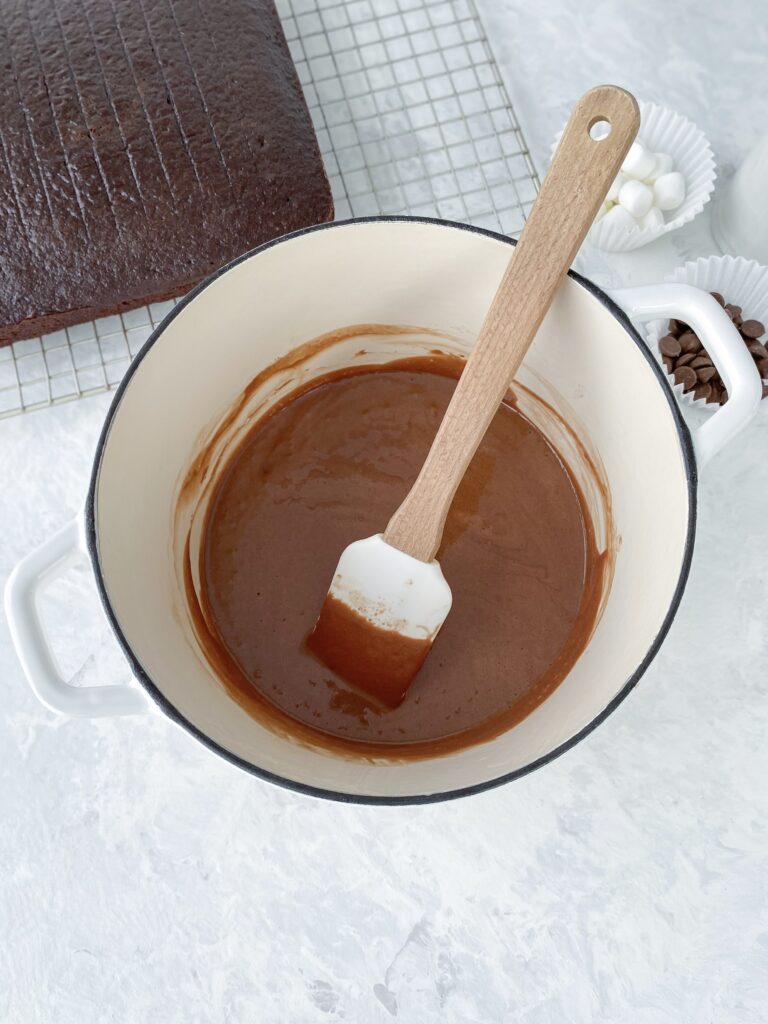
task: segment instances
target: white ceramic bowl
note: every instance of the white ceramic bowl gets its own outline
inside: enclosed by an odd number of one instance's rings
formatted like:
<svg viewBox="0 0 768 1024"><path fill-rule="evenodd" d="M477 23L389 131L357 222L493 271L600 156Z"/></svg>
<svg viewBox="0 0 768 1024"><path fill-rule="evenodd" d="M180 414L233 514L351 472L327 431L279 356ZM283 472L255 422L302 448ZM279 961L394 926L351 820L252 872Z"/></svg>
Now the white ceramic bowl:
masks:
<svg viewBox="0 0 768 1024"><path fill-rule="evenodd" d="M719 365L737 381L732 399L692 437L655 359L615 301L573 273L563 283L516 378L554 407L599 460L610 493L612 524L621 539L605 607L589 643L562 684L522 722L489 742L418 761L366 760L302 744L253 718L229 695L197 641L178 559L185 536L180 487L200 447L224 421L256 374L310 339L355 324L413 325L443 333L457 351L468 353L511 255L511 239L462 225L402 218L328 224L294 234L249 253L217 273L180 302L141 350L116 393L98 445L85 515L25 559L12 574L5 592L12 640L33 690L50 708L79 715L134 713L155 705L212 750L254 774L307 793L370 803L424 802L470 794L521 776L565 751L599 724L632 689L659 648L678 606L690 566L695 522L697 469L747 422L759 404L760 382L729 320L714 300L693 289L671 284L616 293L629 314L642 320L674 313L697 325ZM36 600L37 592L83 550L90 559L107 615L141 686L77 687L61 676L44 637ZM283 382L296 384L359 358L359 337L297 361ZM417 329L412 339L374 336L364 359L385 362L436 345L433 335L420 342ZM248 401L275 402L281 392L254 390Z"/></svg>

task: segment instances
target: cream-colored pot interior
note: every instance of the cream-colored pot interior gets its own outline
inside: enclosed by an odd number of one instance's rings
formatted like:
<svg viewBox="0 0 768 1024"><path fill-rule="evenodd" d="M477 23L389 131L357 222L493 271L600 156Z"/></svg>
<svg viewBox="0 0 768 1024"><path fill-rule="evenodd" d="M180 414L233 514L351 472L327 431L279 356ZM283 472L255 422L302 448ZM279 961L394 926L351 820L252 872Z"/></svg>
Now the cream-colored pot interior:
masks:
<svg viewBox="0 0 768 1024"><path fill-rule="evenodd" d="M291 784L351 797L416 798L484 785L546 759L596 720L639 672L664 628L685 566L690 514L689 486L678 421L650 362L609 307L574 279L566 280L519 373L521 383L557 407L596 454L608 484L617 546L614 575L602 617L588 646L562 685L521 724L492 741L444 757L407 763L366 763L308 748L263 727L233 701L212 672L195 639L180 581L175 517L180 488L195 454L258 372L298 346L322 334L355 324L416 325L446 334L452 348L470 348L511 252L503 239L449 225L411 221L373 221L330 226L286 239L242 260L207 285L178 311L138 362L128 380L106 435L95 493L95 533L100 577L110 609L125 645L163 706L224 753ZM378 361L419 350L418 336L371 342ZM358 339L324 357L327 366L353 358L361 343Z"/></svg>

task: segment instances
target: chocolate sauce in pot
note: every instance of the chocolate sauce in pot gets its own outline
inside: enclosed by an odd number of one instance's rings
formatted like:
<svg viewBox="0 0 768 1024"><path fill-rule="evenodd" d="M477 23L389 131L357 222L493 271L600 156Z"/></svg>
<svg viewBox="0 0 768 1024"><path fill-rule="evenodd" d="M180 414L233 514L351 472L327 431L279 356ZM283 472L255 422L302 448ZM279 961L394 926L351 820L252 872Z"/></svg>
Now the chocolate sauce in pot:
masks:
<svg viewBox="0 0 768 1024"><path fill-rule="evenodd" d="M453 608L401 706L387 711L353 690L311 655L304 644L321 608L341 551L352 541L381 531L408 491L426 455L463 365L458 358L434 355L375 366L358 366L315 382L301 394L289 396L254 427L225 465L207 516L200 568L203 587L195 625L208 657L229 692L257 718L299 740L353 755L412 757L432 756L491 738L520 721L558 686L589 641L601 604L605 556L598 553L583 499L568 470L543 435L509 402L499 409L462 483L447 520L439 561L453 592Z"/></svg>

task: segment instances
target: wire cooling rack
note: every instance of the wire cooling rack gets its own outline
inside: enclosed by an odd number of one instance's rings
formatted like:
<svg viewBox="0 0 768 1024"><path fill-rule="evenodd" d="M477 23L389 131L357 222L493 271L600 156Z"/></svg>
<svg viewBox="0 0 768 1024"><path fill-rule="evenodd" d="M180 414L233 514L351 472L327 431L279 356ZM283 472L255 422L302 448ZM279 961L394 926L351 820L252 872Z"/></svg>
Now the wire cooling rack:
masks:
<svg viewBox="0 0 768 1024"><path fill-rule="evenodd" d="M538 177L472 0L277 0L277 5L311 113L333 190L337 217L409 213L467 222L515 235L519 232L538 188ZM169 301L0 348L0 419L114 388L146 339L174 304Z"/></svg>

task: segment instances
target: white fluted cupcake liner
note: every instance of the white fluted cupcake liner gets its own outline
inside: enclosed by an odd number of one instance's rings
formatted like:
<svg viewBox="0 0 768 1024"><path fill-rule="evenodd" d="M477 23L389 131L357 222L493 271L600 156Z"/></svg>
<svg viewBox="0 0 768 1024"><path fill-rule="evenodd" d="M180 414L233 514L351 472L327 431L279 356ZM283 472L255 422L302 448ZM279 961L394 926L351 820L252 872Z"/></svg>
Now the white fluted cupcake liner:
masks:
<svg viewBox="0 0 768 1024"><path fill-rule="evenodd" d="M677 210L665 214L665 224L655 227L625 229L602 219L592 225L587 240L602 250L619 252L632 250L645 245L693 220L703 209L713 192L716 178L715 164L711 148L704 134L688 119L673 111L653 103L639 102L641 117L640 138L654 152L668 153L674 160L674 169L684 175L686 186L686 198ZM561 130L552 146L552 156L562 134Z"/></svg>
<svg viewBox="0 0 768 1024"><path fill-rule="evenodd" d="M768 326L768 268L743 258L727 255L705 257L686 263L664 279L668 282L689 284L708 292L717 292L723 296L726 303L741 306L743 319L755 319ZM696 408L714 411L719 406L704 399L695 399L692 392L684 392L683 385L675 383L673 376L666 371L659 348L659 340L668 333L668 320L650 322L647 328L646 339L650 349L665 372L678 401Z"/></svg>

